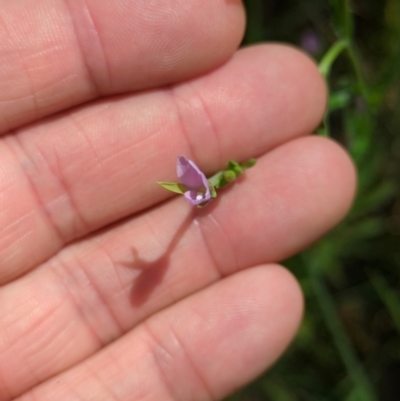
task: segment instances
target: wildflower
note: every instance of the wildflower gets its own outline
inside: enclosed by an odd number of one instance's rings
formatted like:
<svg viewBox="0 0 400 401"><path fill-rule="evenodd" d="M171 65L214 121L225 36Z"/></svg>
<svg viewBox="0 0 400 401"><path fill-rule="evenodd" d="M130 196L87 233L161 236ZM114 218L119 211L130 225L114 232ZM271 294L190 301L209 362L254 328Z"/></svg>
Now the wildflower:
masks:
<svg viewBox="0 0 400 401"><path fill-rule="evenodd" d="M162 182L158 182L162 187L175 193L182 194L189 203L198 207L204 207L212 198L216 198L217 194L216 190L227 186L243 173L245 169L253 167L257 159L251 159L244 163L240 164L234 161L229 161L226 169L224 169L207 179L205 175L194 162L183 156L179 156L177 162L177 173L180 183Z"/></svg>
<svg viewBox="0 0 400 401"><path fill-rule="evenodd" d="M210 186L207 179L204 174L193 161L189 160L183 156L179 156L177 163L177 174L182 184L186 190L183 194L188 202L194 205L199 205L207 202L211 199L211 195Z"/></svg>

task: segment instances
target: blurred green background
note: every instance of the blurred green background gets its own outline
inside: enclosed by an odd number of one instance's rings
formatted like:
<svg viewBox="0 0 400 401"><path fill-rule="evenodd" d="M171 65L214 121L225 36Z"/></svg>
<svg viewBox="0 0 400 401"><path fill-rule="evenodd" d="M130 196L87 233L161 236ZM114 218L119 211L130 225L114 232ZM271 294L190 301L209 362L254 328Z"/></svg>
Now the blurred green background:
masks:
<svg viewBox="0 0 400 401"><path fill-rule="evenodd" d="M285 262L301 283L306 299L306 310L303 323L295 340L286 354L273 368L249 386L227 399L231 401L300 401L327 400L364 401L400 401L400 134L400 0L246 0L248 26L244 44L266 41L280 41L302 47L318 62L330 88L329 111L316 134L333 137L347 148L357 167L359 175L358 194L351 212L345 221L332 232L308 250Z"/></svg>

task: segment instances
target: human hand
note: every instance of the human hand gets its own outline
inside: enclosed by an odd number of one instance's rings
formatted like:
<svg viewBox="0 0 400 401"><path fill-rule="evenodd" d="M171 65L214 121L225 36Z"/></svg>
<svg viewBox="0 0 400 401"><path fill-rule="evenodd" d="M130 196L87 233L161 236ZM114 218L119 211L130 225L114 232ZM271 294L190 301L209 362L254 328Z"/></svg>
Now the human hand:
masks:
<svg viewBox="0 0 400 401"><path fill-rule="evenodd" d="M316 127L325 109L325 86L312 62L298 51L279 45L264 45L236 51L243 33L244 13L239 0L172 0L156 3L146 0L66 0L20 0L1 3L0 53L1 57L0 172L1 203L0 270L0 400L80 401L95 400L218 400L254 378L277 359L294 335L302 314L302 294L292 275L275 263L297 252L327 231L346 213L354 192L354 170L343 149L327 139L306 136ZM224 165L228 159L245 160L256 155L259 161L237 184L220 192L219 198L202 210L191 207L180 197L172 197L155 183L160 180L174 181L177 155L184 154L210 175Z"/></svg>

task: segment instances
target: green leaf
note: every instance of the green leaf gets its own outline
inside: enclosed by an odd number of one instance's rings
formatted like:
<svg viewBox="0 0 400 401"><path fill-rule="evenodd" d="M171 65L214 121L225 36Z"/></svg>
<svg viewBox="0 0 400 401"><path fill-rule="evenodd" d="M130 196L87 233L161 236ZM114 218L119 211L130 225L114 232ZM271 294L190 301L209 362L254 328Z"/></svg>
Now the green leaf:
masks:
<svg viewBox="0 0 400 401"><path fill-rule="evenodd" d="M178 183L160 182L158 182L159 185L168 190L175 193L182 194L186 192L187 191L186 187L182 184Z"/></svg>

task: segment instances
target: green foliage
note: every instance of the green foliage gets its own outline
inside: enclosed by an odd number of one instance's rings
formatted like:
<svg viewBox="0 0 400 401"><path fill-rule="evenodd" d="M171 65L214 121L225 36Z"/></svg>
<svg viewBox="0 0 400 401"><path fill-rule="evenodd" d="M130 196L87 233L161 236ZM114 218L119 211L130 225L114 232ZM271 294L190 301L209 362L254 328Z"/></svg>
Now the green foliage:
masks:
<svg viewBox="0 0 400 401"><path fill-rule="evenodd" d="M248 387L228 399L232 401L296 401L327 400L365 401L372 400L392 401L400 399L400 295L400 13L400 0L304 0L300 1L278 0L245 0L248 11L248 27L244 43L269 40L286 42L301 46L305 36L312 34L319 44L313 51L321 72L326 77L330 90L328 109L323 123L316 133L331 137L342 143L354 160L359 176L357 197L347 219L328 235L310 248L285 263L297 277L301 284L306 298L306 310L303 323L291 348L273 368Z"/></svg>

